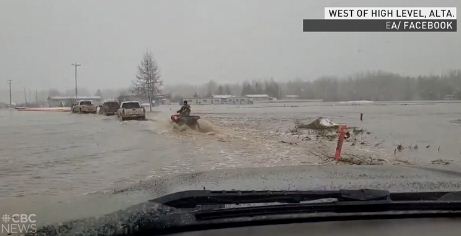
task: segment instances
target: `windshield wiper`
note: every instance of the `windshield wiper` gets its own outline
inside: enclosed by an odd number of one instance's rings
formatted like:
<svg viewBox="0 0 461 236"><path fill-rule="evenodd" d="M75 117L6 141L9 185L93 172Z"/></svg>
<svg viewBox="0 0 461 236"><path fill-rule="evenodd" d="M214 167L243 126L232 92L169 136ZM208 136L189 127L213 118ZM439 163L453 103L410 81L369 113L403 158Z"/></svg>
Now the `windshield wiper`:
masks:
<svg viewBox="0 0 461 236"><path fill-rule="evenodd" d="M40 235L75 235L77 231L80 235L88 234L111 235L141 235L162 234L195 230L214 229L255 225L260 225L309 222L359 220L432 217L461 217L461 192L424 192L392 193L382 190L362 189L360 190L314 191L187 191L174 193L106 215L97 219L83 219L62 224L43 227L38 231ZM325 199L335 199L335 201L321 201Z"/></svg>
<svg viewBox="0 0 461 236"><path fill-rule="evenodd" d="M372 189L360 189L358 190L316 191L214 191L198 190L179 192L168 195L152 200L152 201L175 208L188 209L198 221L247 217L289 214L336 213L345 214L388 212L409 212L417 210L419 215L436 212L454 213L458 214L461 210L461 192L422 192L390 193L389 191ZM318 201L327 199L331 201Z"/></svg>
<svg viewBox="0 0 461 236"><path fill-rule="evenodd" d="M331 198L337 199L337 201L364 201L379 200L383 201L396 200L400 201L405 200L409 201L420 200L437 200L448 193L446 192L431 192L409 193L390 193L384 190L368 189L361 189L357 190L318 191L219 191L195 190L179 192L163 196L152 201L176 208L194 208L198 206L210 205L229 204L264 203L300 203L308 201Z"/></svg>

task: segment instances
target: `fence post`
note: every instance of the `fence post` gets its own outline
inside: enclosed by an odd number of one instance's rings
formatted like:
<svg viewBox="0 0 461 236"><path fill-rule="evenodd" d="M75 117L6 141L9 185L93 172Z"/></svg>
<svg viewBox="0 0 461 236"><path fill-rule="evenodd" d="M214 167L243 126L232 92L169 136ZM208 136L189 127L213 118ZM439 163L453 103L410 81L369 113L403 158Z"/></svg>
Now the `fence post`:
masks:
<svg viewBox="0 0 461 236"><path fill-rule="evenodd" d="M341 155L342 147L347 130L347 126L345 125L340 125L338 128L338 139L335 156L335 160L338 161L341 159Z"/></svg>

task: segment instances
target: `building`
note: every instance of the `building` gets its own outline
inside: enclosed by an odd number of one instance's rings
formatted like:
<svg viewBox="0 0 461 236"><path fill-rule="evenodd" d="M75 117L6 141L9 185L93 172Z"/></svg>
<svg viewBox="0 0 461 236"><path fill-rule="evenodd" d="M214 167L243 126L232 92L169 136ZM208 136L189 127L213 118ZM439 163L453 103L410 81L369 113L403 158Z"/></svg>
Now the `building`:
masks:
<svg viewBox="0 0 461 236"><path fill-rule="evenodd" d="M192 105L192 104L195 105L208 105L212 104L212 99L210 98L184 98L183 101L187 101L188 103Z"/></svg>
<svg viewBox="0 0 461 236"><path fill-rule="evenodd" d="M51 97L48 97L47 102L48 100L48 105L51 107L68 107L72 106L76 99L75 96L55 96ZM77 100L90 100L97 104L102 102L102 98L99 96L79 96L78 95Z"/></svg>
<svg viewBox="0 0 461 236"><path fill-rule="evenodd" d="M129 95L121 95L116 99L120 102L127 101L138 101L144 104L145 103L149 104L149 103L148 99L139 95L131 94L127 94ZM152 99L152 104L155 105L166 105L170 104L170 100L169 100L167 95L162 95L154 95L154 97Z"/></svg>
<svg viewBox="0 0 461 236"><path fill-rule="evenodd" d="M249 99L251 98L243 97L231 97L225 100L225 104L240 104L238 105L247 104L253 104L253 100Z"/></svg>
<svg viewBox="0 0 461 236"><path fill-rule="evenodd" d="M118 96L117 99L119 102L130 101L138 101L142 102L145 100L142 97L134 94L125 94Z"/></svg>
<svg viewBox="0 0 461 236"><path fill-rule="evenodd" d="M155 95L153 99L154 103L154 104L159 105L169 105L171 103L169 97L169 95L163 94L158 94L160 95Z"/></svg>
<svg viewBox="0 0 461 236"><path fill-rule="evenodd" d="M444 96L444 100L455 100L456 98L454 94L449 94L451 95L446 95Z"/></svg>
<svg viewBox="0 0 461 236"><path fill-rule="evenodd" d="M187 101L189 104L194 105L221 105L225 104L230 105L240 105L253 104L253 102L250 98L244 97L236 97L232 95L214 95L210 98L187 98L183 99L183 101Z"/></svg>
<svg viewBox="0 0 461 236"><path fill-rule="evenodd" d="M291 100L299 99L301 97L298 95L286 95L285 98Z"/></svg>
<svg viewBox="0 0 461 236"><path fill-rule="evenodd" d="M252 104L249 102L251 102L248 98L238 97L231 95L213 95L213 104Z"/></svg>
<svg viewBox="0 0 461 236"><path fill-rule="evenodd" d="M275 99L266 94L249 94L244 96L250 99L255 102L266 102L274 100Z"/></svg>

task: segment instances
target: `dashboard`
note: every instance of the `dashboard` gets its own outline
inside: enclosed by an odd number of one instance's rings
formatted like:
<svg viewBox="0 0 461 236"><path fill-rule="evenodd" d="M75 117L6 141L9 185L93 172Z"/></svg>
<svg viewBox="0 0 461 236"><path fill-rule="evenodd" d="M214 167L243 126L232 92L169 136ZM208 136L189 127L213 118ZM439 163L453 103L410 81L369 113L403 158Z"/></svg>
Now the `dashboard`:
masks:
<svg viewBox="0 0 461 236"><path fill-rule="evenodd" d="M366 236L370 235L377 236L409 236L413 235L422 236L428 235L445 236L457 236L461 235L461 218L419 218L417 219L395 219L373 220L339 221L324 222L302 223L256 226L208 230L177 233L172 235L181 236L226 236L230 235L247 236L262 236L275 235L298 236L306 236L304 235L315 236L325 235L332 236L338 235L345 236Z"/></svg>

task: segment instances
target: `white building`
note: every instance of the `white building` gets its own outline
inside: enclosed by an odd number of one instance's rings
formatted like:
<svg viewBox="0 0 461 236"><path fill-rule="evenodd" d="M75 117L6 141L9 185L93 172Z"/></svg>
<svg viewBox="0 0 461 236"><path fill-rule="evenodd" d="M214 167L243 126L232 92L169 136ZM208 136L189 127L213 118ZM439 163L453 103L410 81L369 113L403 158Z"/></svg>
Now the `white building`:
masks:
<svg viewBox="0 0 461 236"><path fill-rule="evenodd" d="M269 101L274 100L273 98L266 94L249 94L244 96L250 99L255 102L265 102Z"/></svg>
<svg viewBox="0 0 461 236"><path fill-rule="evenodd" d="M237 97L230 95L214 95L210 98L185 98L184 100L188 102L189 104L194 105L218 105L227 104L231 105L233 104L237 105L252 104L253 102L250 98L244 97Z"/></svg>
<svg viewBox="0 0 461 236"><path fill-rule="evenodd" d="M288 99L293 99L293 100L301 98L298 96L300 95L286 95L285 98Z"/></svg>
<svg viewBox="0 0 461 236"><path fill-rule="evenodd" d="M77 100L77 101L82 100L90 100L94 102L96 104L98 104L102 102L102 98L99 96L78 96L76 100L75 96L51 96L53 97L48 97L48 105L51 107L70 107Z"/></svg>
<svg viewBox="0 0 461 236"><path fill-rule="evenodd" d="M253 102L250 98L242 97L230 97L225 100L223 104L253 104Z"/></svg>

